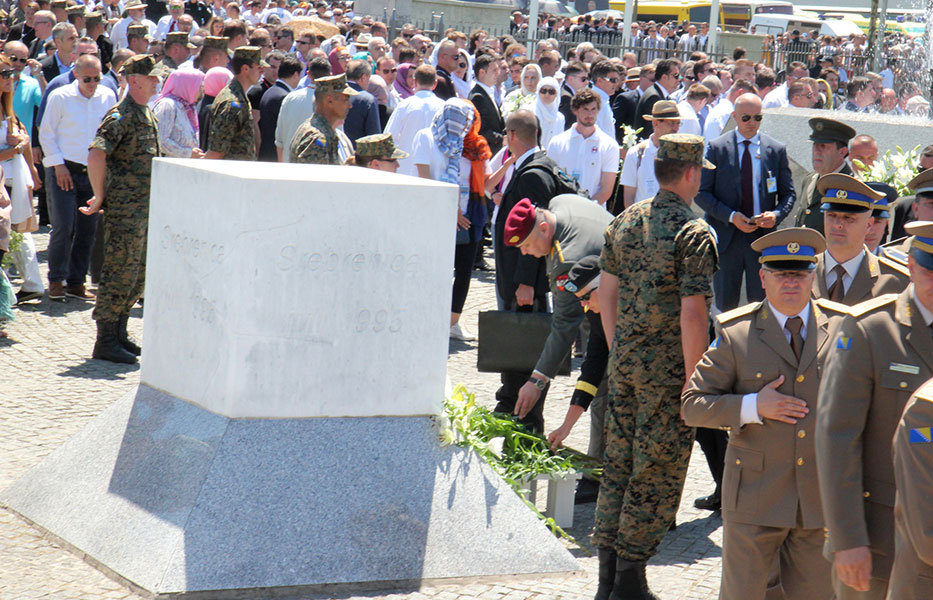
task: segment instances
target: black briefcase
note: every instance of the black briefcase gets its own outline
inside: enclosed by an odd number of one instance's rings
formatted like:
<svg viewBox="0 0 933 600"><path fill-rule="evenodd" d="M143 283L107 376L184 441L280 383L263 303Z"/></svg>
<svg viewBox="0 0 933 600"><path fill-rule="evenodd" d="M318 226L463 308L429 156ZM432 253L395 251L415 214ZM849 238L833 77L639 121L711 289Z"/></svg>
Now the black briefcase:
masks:
<svg viewBox="0 0 933 600"><path fill-rule="evenodd" d="M479 313L479 340L477 358L477 369L481 372L502 372L506 371L531 372L537 363L551 329L551 313L539 312L485 311ZM571 371L571 354L569 349L558 370L558 375L569 375Z"/></svg>

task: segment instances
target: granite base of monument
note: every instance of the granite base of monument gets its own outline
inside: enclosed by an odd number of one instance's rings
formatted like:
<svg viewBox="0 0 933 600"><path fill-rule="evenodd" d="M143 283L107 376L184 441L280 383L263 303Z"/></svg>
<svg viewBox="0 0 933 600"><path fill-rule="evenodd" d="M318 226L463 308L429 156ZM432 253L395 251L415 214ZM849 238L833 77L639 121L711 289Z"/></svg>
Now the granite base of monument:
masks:
<svg viewBox="0 0 933 600"><path fill-rule="evenodd" d="M156 598L250 596L270 597L273 593L325 591L335 586L396 588L431 581L496 574L522 574L575 571L578 563L479 456L457 447L440 447L436 423L431 417L393 417L305 419L227 419L142 384L94 420L89 426L3 492L0 501L71 547L90 562L142 594Z"/></svg>

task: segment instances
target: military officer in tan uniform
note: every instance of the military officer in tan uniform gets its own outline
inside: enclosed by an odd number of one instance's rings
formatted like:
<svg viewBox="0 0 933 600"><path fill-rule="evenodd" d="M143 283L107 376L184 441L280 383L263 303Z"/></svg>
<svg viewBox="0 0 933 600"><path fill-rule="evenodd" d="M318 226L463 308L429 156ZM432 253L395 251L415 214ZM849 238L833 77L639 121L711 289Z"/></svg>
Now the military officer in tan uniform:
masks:
<svg viewBox="0 0 933 600"><path fill-rule="evenodd" d="M913 241L908 262L912 283L900 294L886 294L850 308L830 346L820 388L817 415L816 449L820 489L828 534L824 554L834 562L834 590L839 600L884 598L894 555L894 516L895 486L891 454L891 443L906 401L933 373L933 242L933 222L908 224L907 232L917 236Z"/></svg>
<svg viewBox="0 0 933 600"><path fill-rule="evenodd" d="M887 600L933 600L933 536L928 534L933 528L933 380L929 380L909 401L896 431L893 446L894 474L897 487L897 493L894 512L895 518L895 557L889 585Z"/></svg>
<svg viewBox="0 0 933 600"><path fill-rule="evenodd" d="M849 141L856 135L856 131L847 124L829 118L818 117L808 120L812 131L809 139L813 142L811 159L814 171L807 175L797 196L798 210L795 219L796 226L804 226L815 229L824 235L823 220L820 214L820 207L824 200L817 186L820 177L828 174L839 173L852 176L853 172L847 161Z"/></svg>
<svg viewBox="0 0 933 600"><path fill-rule="evenodd" d="M822 207L826 245L826 251L817 257L816 272L813 287L813 297L825 298L851 306L886 293L899 293L909 284L909 273L907 268L883 256L876 256L867 250L864 243L871 219L873 206L885 196L852 177L841 174L822 175L818 183L818 189L823 199Z"/></svg>
<svg viewBox="0 0 933 600"><path fill-rule="evenodd" d="M729 429L722 494L722 509L724 525L721 600L765 600L775 562L779 563L779 575L786 600L829 600L832 595L829 563L822 558L823 522L813 445L819 377L828 345L830 318L843 316L848 307L822 299L810 300L817 254L824 250L825 240L815 229L790 228L768 234L752 243L752 249L761 253L760 277L767 299L718 315L720 334L701 359L682 398L682 412L687 426Z"/></svg>

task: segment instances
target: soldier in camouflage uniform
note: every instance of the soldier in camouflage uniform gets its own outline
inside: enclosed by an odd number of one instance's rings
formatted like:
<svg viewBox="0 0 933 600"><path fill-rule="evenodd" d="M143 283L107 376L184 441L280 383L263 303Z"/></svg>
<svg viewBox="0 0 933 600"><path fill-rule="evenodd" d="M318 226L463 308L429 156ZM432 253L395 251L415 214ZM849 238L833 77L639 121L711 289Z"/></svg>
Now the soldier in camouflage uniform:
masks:
<svg viewBox="0 0 933 600"><path fill-rule="evenodd" d="M143 293L152 158L159 156L157 121L146 103L158 87L158 78L154 75L155 63L151 55L135 55L123 63L123 73L127 80L129 91L126 97L107 113L89 147L88 170L94 195L81 210L84 214L94 214L104 209L106 213L103 236L106 251L93 316L99 327L92 358L124 363L134 363L142 350L128 335L126 329L130 310Z"/></svg>
<svg viewBox="0 0 933 600"><path fill-rule="evenodd" d="M695 217L689 207L699 188L702 168L716 168L703 158L703 138L685 133L662 136L655 163L661 189L655 197L633 205L609 224L600 260L601 283L598 291L603 325L610 343L609 379L610 395L606 416L606 445L593 542L599 549L599 586L596 599L655 599L646 582L645 566L673 522L682 490L695 433L680 420L680 394L708 344L708 308L712 293L711 279L718 262L715 238L705 222Z"/></svg>
<svg viewBox="0 0 933 600"><path fill-rule="evenodd" d="M188 34L184 32L179 31L166 34L164 42L163 57L157 64L157 68L167 74L177 69L181 63L185 61L190 54L190 51L197 48L189 42Z"/></svg>
<svg viewBox="0 0 933 600"><path fill-rule="evenodd" d="M258 82L262 74L262 68L270 66L261 57L260 47L243 46L234 50L232 63L234 78L216 97L210 109L210 128L208 148L204 158L213 159L242 160L255 161L257 154L254 129L250 104L245 91Z"/></svg>
<svg viewBox="0 0 933 600"><path fill-rule="evenodd" d="M350 97L358 93L347 85L345 74L315 79L315 114L300 126L291 140L290 149L290 162L301 163L341 165L353 154L352 144L343 132L336 129L344 120L350 107Z"/></svg>

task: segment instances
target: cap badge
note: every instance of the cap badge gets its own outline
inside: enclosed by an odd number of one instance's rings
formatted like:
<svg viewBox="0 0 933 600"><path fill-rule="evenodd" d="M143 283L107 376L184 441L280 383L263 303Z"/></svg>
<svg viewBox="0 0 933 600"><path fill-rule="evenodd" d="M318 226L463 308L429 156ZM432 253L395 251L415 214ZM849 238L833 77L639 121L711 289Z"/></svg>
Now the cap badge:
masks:
<svg viewBox="0 0 933 600"><path fill-rule="evenodd" d="M799 252L800 248L799 244L795 242L790 242L787 247L787 251L791 254L795 254Z"/></svg>
<svg viewBox="0 0 933 600"><path fill-rule="evenodd" d="M842 189L838 190L837 189L836 198L842 199L846 199L847 197L847 191L845 190L840 190Z"/></svg>
<svg viewBox="0 0 933 600"><path fill-rule="evenodd" d="M514 244L518 242L520 238L516 235L517 236L513 236L509 239L509 243L511 244Z"/></svg>

